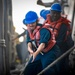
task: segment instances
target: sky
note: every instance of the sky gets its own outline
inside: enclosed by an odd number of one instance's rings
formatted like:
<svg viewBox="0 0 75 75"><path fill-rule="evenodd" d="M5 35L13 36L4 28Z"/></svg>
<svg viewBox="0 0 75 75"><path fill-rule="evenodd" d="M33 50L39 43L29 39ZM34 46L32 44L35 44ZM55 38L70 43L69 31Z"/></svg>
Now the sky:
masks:
<svg viewBox="0 0 75 75"><path fill-rule="evenodd" d="M36 1L37 3L37 0L28 0L30 1L26 0L12 0L12 16L14 27L15 25L16 31L19 35L20 34L25 30L22 29L26 27L25 26L23 23L23 19L24 19L27 12L31 10L36 11L38 15L39 16L40 16L39 13L40 15L40 10L45 9L49 9L51 8L47 8L43 6L37 5ZM50 1L52 0L43 0L45 2Z"/></svg>

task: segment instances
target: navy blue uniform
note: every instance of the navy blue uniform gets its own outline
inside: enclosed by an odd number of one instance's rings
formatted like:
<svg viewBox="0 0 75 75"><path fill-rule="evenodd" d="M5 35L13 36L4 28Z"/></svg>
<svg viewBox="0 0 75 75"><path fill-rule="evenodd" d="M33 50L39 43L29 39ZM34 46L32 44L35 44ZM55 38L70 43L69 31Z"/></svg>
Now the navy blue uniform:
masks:
<svg viewBox="0 0 75 75"><path fill-rule="evenodd" d="M47 53L44 53L44 55L41 55L40 52L35 59L33 63L30 62L32 61L32 57L31 60L30 60L28 65L29 66L29 64L33 64L34 66L31 66L33 68L35 66L35 67L33 71L32 70L30 70L30 68L27 67L24 73L25 75L29 75L31 73L31 75L36 75L37 73L35 73L35 71L38 72L38 71L36 71L36 69L38 70L39 68L41 70L45 68L57 58L60 56L60 50L59 47L56 45L50 50ZM50 31L44 28L43 28L40 30L40 43L45 43L47 46L48 42L50 39L51 38L51 34ZM58 74L59 68L58 64L56 64L45 72L44 75L57 75ZM30 38L27 32L27 43L33 41ZM38 65L39 62L42 62L40 63L41 65L39 66L38 68L36 68ZM35 65L35 61L37 64ZM30 72L30 73L27 72ZM40 66L42 66L40 67ZM37 61L37 62L36 61ZM41 68L42 67L42 68ZM29 70L29 71L28 71Z"/></svg>

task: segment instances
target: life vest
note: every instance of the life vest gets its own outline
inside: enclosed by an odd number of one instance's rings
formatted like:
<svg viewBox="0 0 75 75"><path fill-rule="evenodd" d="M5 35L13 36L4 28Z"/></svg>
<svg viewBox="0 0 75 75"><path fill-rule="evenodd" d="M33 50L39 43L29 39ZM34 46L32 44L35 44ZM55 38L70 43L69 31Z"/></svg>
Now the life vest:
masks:
<svg viewBox="0 0 75 75"><path fill-rule="evenodd" d="M51 15L47 15L47 18L44 24L50 26L48 27L52 28L53 33L54 32L56 39L57 37L58 36L61 25L64 24L67 26L67 31L65 39L66 39L67 35L71 34L71 30L70 23L72 23L68 20L67 19L66 17L61 17L58 21L52 22L51 23L50 16Z"/></svg>
<svg viewBox="0 0 75 75"><path fill-rule="evenodd" d="M40 34L40 29L43 28L45 28L49 30L51 34L51 37L48 43L48 44L42 52L48 52L50 49L51 51L51 49L55 44L56 43L55 38L52 31L51 30L48 26L43 25L42 28L41 26L37 26L35 30L34 29L33 33L29 31L29 30L28 28L29 35L31 40L35 40L37 46L39 46Z"/></svg>

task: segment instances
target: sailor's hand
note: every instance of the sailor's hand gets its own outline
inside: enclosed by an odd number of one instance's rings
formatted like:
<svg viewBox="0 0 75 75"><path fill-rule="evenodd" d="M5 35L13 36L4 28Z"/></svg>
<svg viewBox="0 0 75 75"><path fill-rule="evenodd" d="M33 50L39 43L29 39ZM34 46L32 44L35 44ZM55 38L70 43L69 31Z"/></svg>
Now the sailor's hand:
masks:
<svg viewBox="0 0 75 75"><path fill-rule="evenodd" d="M32 63L34 61L37 55L35 51L33 54L33 56Z"/></svg>
<svg viewBox="0 0 75 75"><path fill-rule="evenodd" d="M30 54L33 54L34 53L32 49L30 52Z"/></svg>
<svg viewBox="0 0 75 75"><path fill-rule="evenodd" d="M30 54L33 54L35 52L31 49L29 50L28 50Z"/></svg>

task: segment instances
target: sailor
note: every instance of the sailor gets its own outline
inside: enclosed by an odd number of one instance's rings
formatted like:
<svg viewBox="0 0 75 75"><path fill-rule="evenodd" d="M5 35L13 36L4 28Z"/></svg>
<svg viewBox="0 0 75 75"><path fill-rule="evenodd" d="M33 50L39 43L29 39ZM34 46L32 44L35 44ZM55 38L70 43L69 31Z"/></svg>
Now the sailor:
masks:
<svg viewBox="0 0 75 75"><path fill-rule="evenodd" d="M27 27L27 40L28 50L31 55L32 55L31 59L28 64L26 68L25 67L24 75L35 75L45 68L56 59L60 56L60 50L58 46L56 44L55 38L53 33L49 27L45 25L42 25L38 24L38 18L39 20L37 13L33 11L31 11L27 12L27 14L25 16L25 20L24 18L23 22ZM57 75L59 70L59 64L56 63L56 64L45 72L44 75ZM35 50L34 47L33 42L35 42L37 48Z"/></svg>

